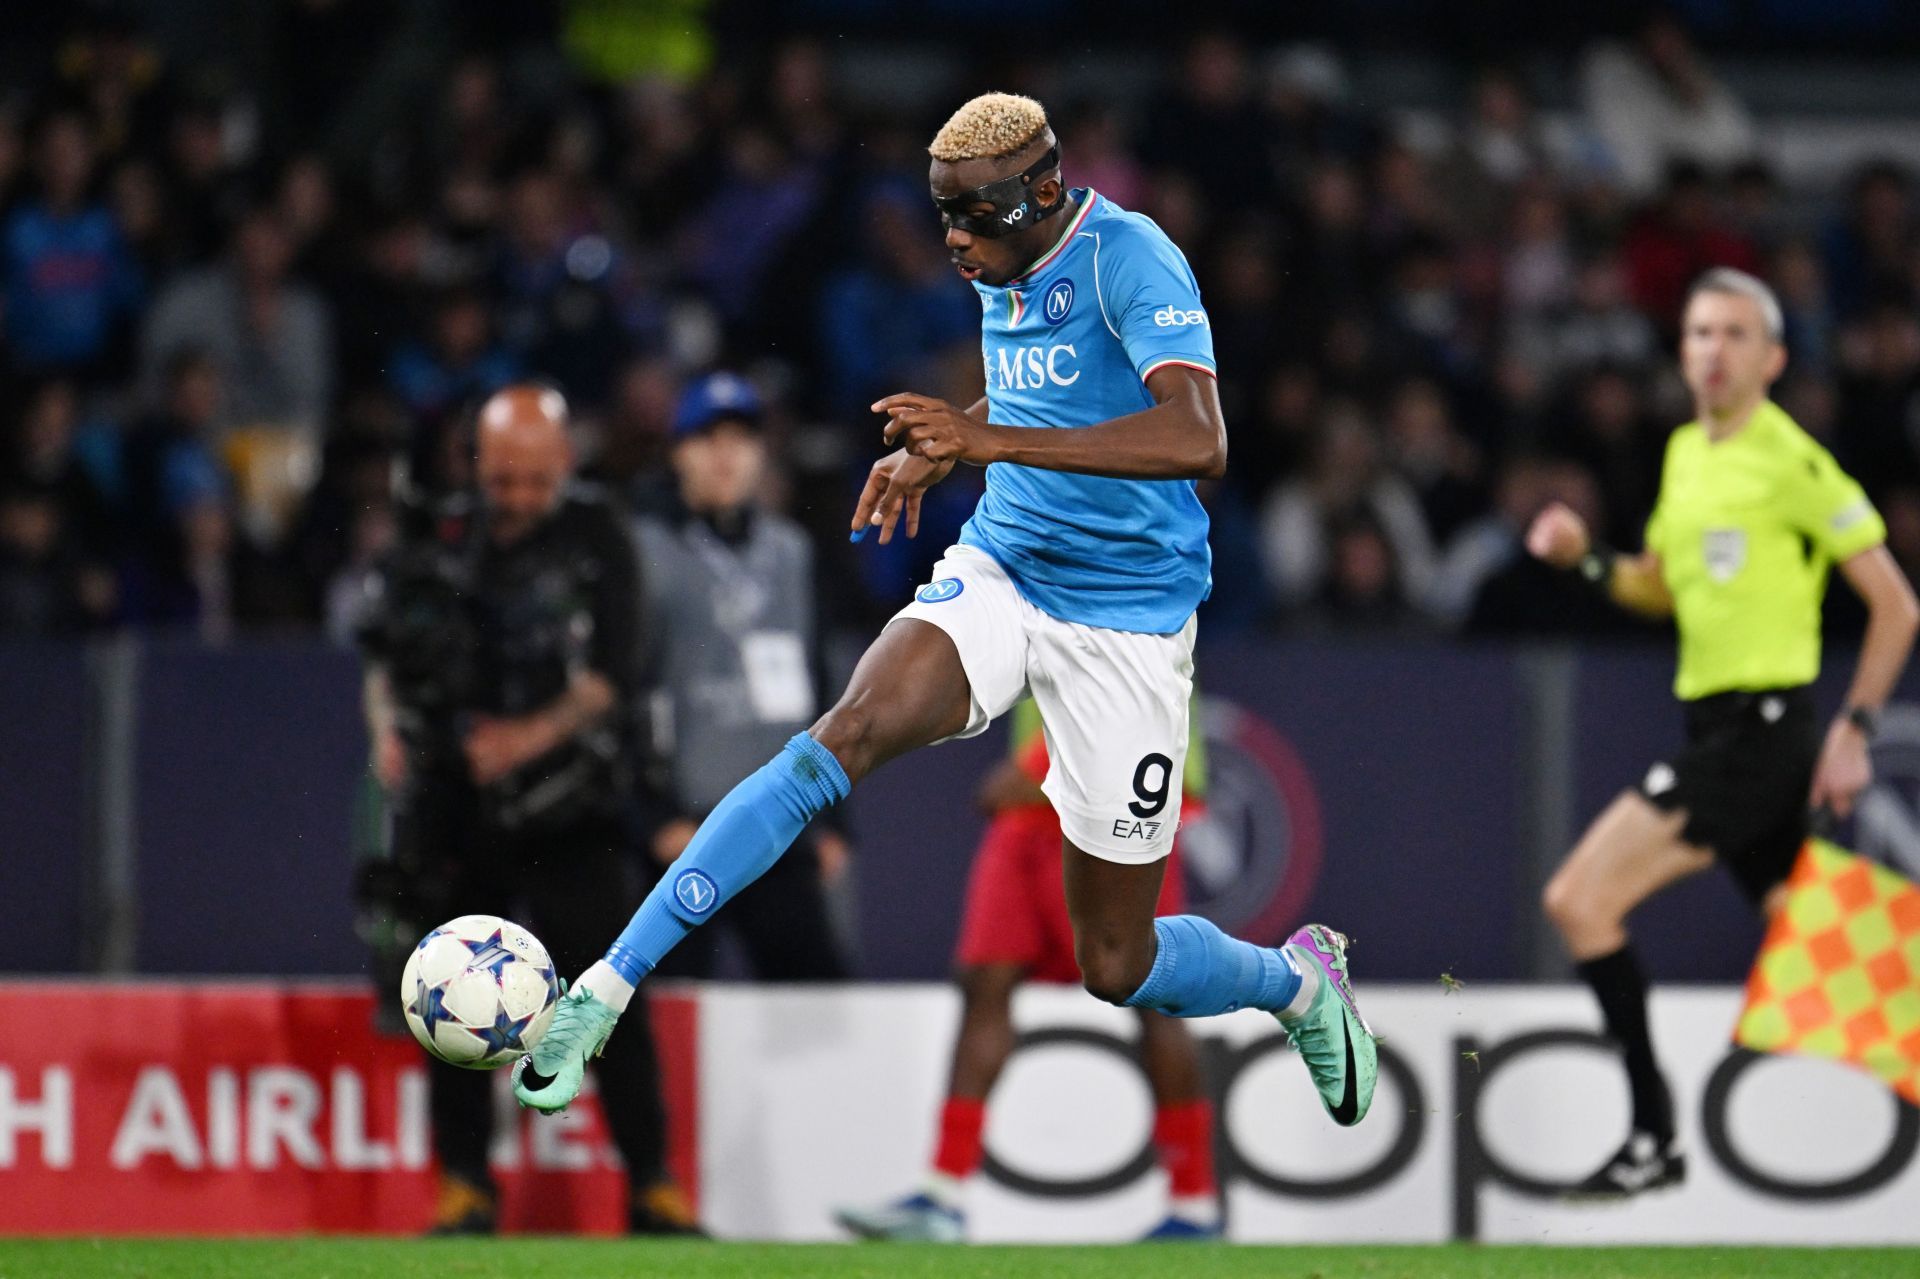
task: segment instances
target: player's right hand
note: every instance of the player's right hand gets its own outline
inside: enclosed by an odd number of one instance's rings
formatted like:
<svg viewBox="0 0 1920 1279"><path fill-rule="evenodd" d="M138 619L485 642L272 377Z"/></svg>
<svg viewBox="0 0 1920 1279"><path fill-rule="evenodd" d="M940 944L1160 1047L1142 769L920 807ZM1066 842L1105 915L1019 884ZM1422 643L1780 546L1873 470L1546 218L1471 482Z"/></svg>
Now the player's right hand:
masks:
<svg viewBox="0 0 1920 1279"><path fill-rule="evenodd" d="M852 536L857 541L870 527L879 526L879 544L888 544L903 513L906 518L906 535L910 538L917 535L922 497L926 489L944 479L953 468L954 462L931 463L902 449L875 462L859 500L851 524Z"/></svg>
<svg viewBox="0 0 1920 1279"><path fill-rule="evenodd" d="M1564 503L1553 502L1537 515L1526 535L1526 547L1531 554L1556 568L1569 569L1577 566L1590 547L1590 535L1583 519Z"/></svg>

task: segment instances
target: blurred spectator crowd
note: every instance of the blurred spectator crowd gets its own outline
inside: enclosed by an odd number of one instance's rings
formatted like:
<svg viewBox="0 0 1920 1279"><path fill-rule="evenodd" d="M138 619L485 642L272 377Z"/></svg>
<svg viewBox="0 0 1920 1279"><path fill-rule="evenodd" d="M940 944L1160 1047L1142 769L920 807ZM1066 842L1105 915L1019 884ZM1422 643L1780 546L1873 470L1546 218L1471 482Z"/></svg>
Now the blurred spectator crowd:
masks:
<svg viewBox="0 0 1920 1279"><path fill-rule="evenodd" d="M676 394L689 377L721 365L745 371L776 406L776 501L819 538L829 620L857 628L889 613L970 511L980 476L963 472L935 493L918 543L848 548L843 530L859 480L881 447L870 399L909 388L968 403L979 394L978 301L949 268L925 187L925 141L959 96L907 111L852 107L829 43L794 37L743 50L639 21L645 6L572 5L541 38L484 24L424 52L402 9L363 0L290 0L274 9L275 73L264 86L209 82L120 15L85 19L47 42L41 79L0 100L0 635L56 635L124 625L185 627L211 639L257 628L345 629L359 575L392 541L395 474L443 489L467 482L467 415L478 398L513 378L549 378L571 399L587 474L646 501L659 490ZM1460 67L1455 108L1419 129L1355 100L1336 54L1197 35L1145 94L1057 93L1045 61L972 67L962 88L1032 91L1055 115L1068 179L1155 217L1193 261L1212 319L1231 438L1230 476L1204 493L1215 515L1216 589L1203 630L1588 632L1632 626L1521 555L1518 533L1546 500L1566 500L1621 546L1638 545L1668 429L1690 415L1670 359L1680 299L1694 274L1723 262L1762 273L1781 291L1793 359L1777 398L1862 478L1887 515L1901 563L1920 567L1920 224L1908 173L1875 163L1838 191L1797 190L1761 161L1760 126L1677 25L1658 20L1573 59L1580 111L1548 120L1518 70Z"/></svg>

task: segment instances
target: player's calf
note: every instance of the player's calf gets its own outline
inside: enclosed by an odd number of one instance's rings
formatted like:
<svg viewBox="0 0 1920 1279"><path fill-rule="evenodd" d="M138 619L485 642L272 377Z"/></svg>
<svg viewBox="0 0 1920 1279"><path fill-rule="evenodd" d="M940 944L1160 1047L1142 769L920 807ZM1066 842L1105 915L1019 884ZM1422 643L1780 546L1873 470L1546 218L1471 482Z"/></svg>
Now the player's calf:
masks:
<svg viewBox="0 0 1920 1279"><path fill-rule="evenodd" d="M1210 921L1197 916L1174 916L1153 920L1156 947L1144 977L1120 1002L1136 1008L1152 1008L1180 1017L1206 1017L1249 1007L1275 1012L1288 1006L1300 989L1302 975L1294 960L1281 950L1257 946L1228 936Z"/></svg>

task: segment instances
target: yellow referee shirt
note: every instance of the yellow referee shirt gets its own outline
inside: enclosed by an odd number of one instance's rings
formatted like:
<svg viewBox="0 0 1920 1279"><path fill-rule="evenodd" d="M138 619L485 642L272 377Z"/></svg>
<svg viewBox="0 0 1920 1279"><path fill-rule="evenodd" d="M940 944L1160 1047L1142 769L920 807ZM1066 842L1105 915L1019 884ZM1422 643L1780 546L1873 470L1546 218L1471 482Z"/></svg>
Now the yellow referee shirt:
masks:
<svg viewBox="0 0 1920 1279"><path fill-rule="evenodd" d="M1648 524L1645 543L1661 560L1664 579L1673 598L1680 641L1675 695L1688 701L1727 691L1799 686L1816 678L1820 660L1820 613L1829 566L1885 541L1885 525L1856 482L1778 406L1767 400L1739 432L1715 444L1702 423L1690 422L1673 432L1666 451L1658 500Z"/></svg>

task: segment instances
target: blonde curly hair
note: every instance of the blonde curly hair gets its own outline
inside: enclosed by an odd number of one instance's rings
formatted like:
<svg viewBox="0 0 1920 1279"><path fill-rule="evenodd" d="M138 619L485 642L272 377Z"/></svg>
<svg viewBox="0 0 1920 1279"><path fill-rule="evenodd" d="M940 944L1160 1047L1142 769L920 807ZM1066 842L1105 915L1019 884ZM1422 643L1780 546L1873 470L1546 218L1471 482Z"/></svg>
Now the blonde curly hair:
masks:
<svg viewBox="0 0 1920 1279"><path fill-rule="evenodd" d="M1032 143L1049 126L1045 110L1038 101L1024 96L998 92L980 95L963 104L940 129L927 150L934 159L954 163L978 159L995 159L1013 155Z"/></svg>

